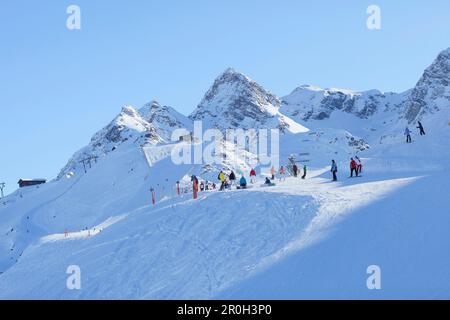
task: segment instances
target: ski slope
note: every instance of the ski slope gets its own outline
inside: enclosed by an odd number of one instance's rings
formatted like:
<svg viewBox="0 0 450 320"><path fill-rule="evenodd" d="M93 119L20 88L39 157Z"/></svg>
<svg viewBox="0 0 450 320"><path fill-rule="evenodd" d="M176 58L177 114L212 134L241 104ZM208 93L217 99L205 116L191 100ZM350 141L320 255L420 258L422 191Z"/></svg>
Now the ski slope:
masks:
<svg viewBox="0 0 450 320"><path fill-rule="evenodd" d="M313 171L308 180L289 178L270 188L259 187L259 183L249 190L220 192L214 191L201 193L199 200L192 200L189 194L159 202L154 209L147 204L125 214L109 218L88 236L87 231L77 232L67 237L62 234L45 235L28 247L17 264L0 277L0 298L39 299L185 299L232 298L449 298L448 284L450 259L446 253L450 248L448 232L450 221L445 210L430 210L426 208L449 207L450 201L445 195L450 186L449 173L433 172L423 175L405 172L381 176L377 173L365 172L363 178L348 179L344 177L337 183L331 183L326 168ZM366 268L374 263L381 266L383 273L383 290L375 292L366 288ZM71 291L65 287L68 265L79 265L82 271L82 290ZM25 276L27 285L16 286ZM423 196L423 190L429 190L430 196Z"/></svg>

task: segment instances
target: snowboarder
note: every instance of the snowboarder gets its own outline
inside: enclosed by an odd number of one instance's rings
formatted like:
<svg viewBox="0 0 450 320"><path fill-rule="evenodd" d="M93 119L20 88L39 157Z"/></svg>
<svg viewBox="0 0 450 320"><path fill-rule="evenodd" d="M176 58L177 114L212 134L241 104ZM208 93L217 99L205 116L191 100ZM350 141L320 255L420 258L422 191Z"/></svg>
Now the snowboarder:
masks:
<svg viewBox="0 0 450 320"><path fill-rule="evenodd" d="M404 133L406 137L406 143L412 143L411 134L411 132L409 128L407 126Z"/></svg>
<svg viewBox="0 0 450 320"><path fill-rule="evenodd" d="M275 180L275 176L276 172L275 168L272 166L271 171L271 180Z"/></svg>
<svg viewBox="0 0 450 320"><path fill-rule="evenodd" d="M250 182L253 184L256 179L256 172L253 168L250 172Z"/></svg>
<svg viewBox="0 0 450 320"><path fill-rule="evenodd" d="M337 181L337 172L338 170L337 165L335 161L336 160L332 160L331 171L333 175L333 181Z"/></svg>
<svg viewBox="0 0 450 320"><path fill-rule="evenodd" d="M417 127L420 131L420 135L425 135L425 132L423 126L419 120L418 123L418 127Z"/></svg>
<svg viewBox="0 0 450 320"><path fill-rule="evenodd" d="M361 159L357 156L355 156L355 158L357 162L357 174L361 174L362 172L362 163Z"/></svg>
<svg viewBox="0 0 450 320"><path fill-rule="evenodd" d="M282 181L282 180L285 181L286 170L285 170L284 166L281 166L279 170L279 180Z"/></svg>
<svg viewBox="0 0 450 320"><path fill-rule="evenodd" d="M298 175L298 168L296 164L294 164L293 167L293 171L294 177L297 177Z"/></svg>
<svg viewBox="0 0 450 320"><path fill-rule="evenodd" d="M358 176L358 172L357 168L358 166L356 162L353 158L351 158L350 165L350 169L351 173L350 177L353 177L353 173L355 172L357 178Z"/></svg>
<svg viewBox="0 0 450 320"><path fill-rule="evenodd" d="M307 167L305 164L303 167L303 176L300 178L305 179L306 178L307 172Z"/></svg>
<svg viewBox="0 0 450 320"><path fill-rule="evenodd" d="M230 185L233 185L234 181L236 181L236 176L234 172L235 171L231 171L230 176L229 174Z"/></svg>

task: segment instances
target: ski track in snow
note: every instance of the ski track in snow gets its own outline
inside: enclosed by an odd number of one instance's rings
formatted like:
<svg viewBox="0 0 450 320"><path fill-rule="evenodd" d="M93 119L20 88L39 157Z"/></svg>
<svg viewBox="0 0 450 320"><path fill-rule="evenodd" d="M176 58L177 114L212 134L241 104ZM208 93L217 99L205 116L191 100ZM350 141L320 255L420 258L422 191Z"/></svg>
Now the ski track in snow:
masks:
<svg viewBox="0 0 450 320"><path fill-rule="evenodd" d="M198 201L190 199L190 194L160 202L153 208L143 207L122 215L110 218L93 229L72 233L67 237L63 234L48 235L29 248L23 260L0 278L0 297L40 298L88 298L100 296L106 298L127 298L162 299L185 298L189 299L210 298L245 279L264 270L290 254L311 245L327 236L327 231L347 215L394 189L413 182L415 178L360 183L353 185L333 184L321 176L326 169L309 173L313 177L306 180L289 178L284 182L277 182L277 187L267 188L254 187L249 190L201 193ZM60 288L48 288L46 283L37 282L33 286L34 290L24 295L11 292L10 282L37 258L56 249L62 253L48 259L41 270L50 277L54 273L62 272ZM83 291L77 293L64 289L64 269L75 262L79 263L84 275L88 275ZM121 227L124 223L128 226L125 230ZM131 264L124 268L123 263ZM147 246L153 243L153 249ZM90 285L90 278L95 284Z"/></svg>

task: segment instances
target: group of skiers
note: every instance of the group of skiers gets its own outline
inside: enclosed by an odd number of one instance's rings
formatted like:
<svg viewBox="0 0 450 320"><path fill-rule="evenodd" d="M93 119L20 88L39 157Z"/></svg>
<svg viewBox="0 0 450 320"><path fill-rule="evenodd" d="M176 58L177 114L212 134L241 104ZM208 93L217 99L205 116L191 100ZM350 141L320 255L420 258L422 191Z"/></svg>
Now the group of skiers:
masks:
<svg viewBox="0 0 450 320"><path fill-rule="evenodd" d="M411 133L412 133L408 126L405 129L404 135L406 136L406 143L412 143ZM418 122L418 126L415 128L419 129L419 133L421 136L426 134L423 126L421 122L419 120Z"/></svg>
<svg viewBox="0 0 450 320"><path fill-rule="evenodd" d="M298 167L295 163L292 168L294 176L294 177L298 177L299 171ZM305 164L303 167L303 174L301 178L304 179L306 178L307 172L307 167Z"/></svg>
<svg viewBox="0 0 450 320"><path fill-rule="evenodd" d="M362 172L362 162L361 160L358 156L354 156L356 157L350 159L350 177L351 179L354 175L358 178ZM335 160L332 160L331 167L332 179L333 181L337 181L337 175L338 169L337 164Z"/></svg>
<svg viewBox="0 0 450 320"><path fill-rule="evenodd" d="M248 187L247 180L243 174L237 182L236 174L231 170L230 174L226 174L221 170L216 178L219 180L220 186L219 190L222 191L228 189L235 185L237 189L244 189ZM213 182L203 181L199 182L197 176L191 176L192 188L195 200L199 191L203 191L216 190L217 185ZM274 181L278 172L279 182L286 180L287 170L286 166L281 166L277 171L273 165L270 171L270 177L265 177L264 185L272 186L275 185ZM361 176L363 166L361 159L357 156L350 159L350 178ZM302 174L301 179L306 179L307 173L307 166L303 165L301 174L298 166L294 163L291 169L291 173L295 178ZM338 181L337 175L338 167L336 162L333 158L331 165L332 181ZM251 184L255 184L257 175L255 169L251 169L249 175ZM405 130L406 141L408 144L412 142L410 129L407 126ZM422 136L426 134L422 123L418 121L419 134ZM153 204L156 202L156 198L153 187L151 188ZM180 188L179 182L177 182L178 194L182 192ZM184 193L187 193L189 188L185 186Z"/></svg>
<svg viewBox="0 0 450 320"><path fill-rule="evenodd" d="M221 191L232 188L235 184L237 188L242 189L247 188L247 179L242 174L238 182L236 182L237 180L236 174L232 170L228 175L224 172L220 171L217 178L219 180L220 186L219 190ZM271 177L265 178L265 185L273 184L273 182L276 178L277 173L280 182L286 180L287 170L285 166L281 166L277 171L273 165L270 171ZM250 179L250 183L253 184L256 182L256 177L257 175L255 169L251 169L249 175ZM299 173L298 165L294 164L292 169L294 177L298 177ZM305 164L303 167L303 172L302 179L306 179L307 173L307 167Z"/></svg>
<svg viewBox="0 0 450 320"><path fill-rule="evenodd" d="M218 175L218 179L220 183L220 191L231 188L231 186L236 185L236 181L237 179L236 174L232 170L228 176L222 171L220 171ZM246 188L247 186L247 181L244 176L243 174L239 180L238 187L242 188ZM252 173L251 171L250 174L251 179L253 179L253 176L256 176L256 172L252 169Z"/></svg>

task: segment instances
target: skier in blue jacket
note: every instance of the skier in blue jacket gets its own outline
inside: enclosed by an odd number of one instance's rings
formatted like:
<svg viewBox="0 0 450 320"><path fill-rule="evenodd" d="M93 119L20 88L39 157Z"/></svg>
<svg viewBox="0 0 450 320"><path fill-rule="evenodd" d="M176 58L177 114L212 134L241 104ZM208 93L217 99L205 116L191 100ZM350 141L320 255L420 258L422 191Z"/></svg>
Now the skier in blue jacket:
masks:
<svg viewBox="0 0 450 320"><path fill-rule="evenodd" d="M412 141L411 136L411 132L409 128L407 126L404 133L406 137L406 143L411 143Z"/></svg>
<svg viewBox="0 0 450 320"><path fill-rule="evenodd" d="M334 161L336 160L332 160L331 171L333 175L333 181L337 181L337 171L338 171L336 162Z"/></svg>

